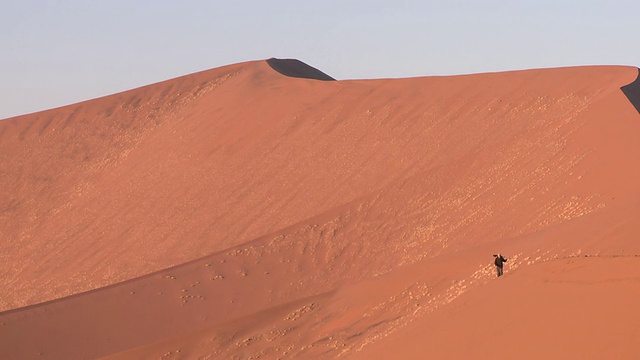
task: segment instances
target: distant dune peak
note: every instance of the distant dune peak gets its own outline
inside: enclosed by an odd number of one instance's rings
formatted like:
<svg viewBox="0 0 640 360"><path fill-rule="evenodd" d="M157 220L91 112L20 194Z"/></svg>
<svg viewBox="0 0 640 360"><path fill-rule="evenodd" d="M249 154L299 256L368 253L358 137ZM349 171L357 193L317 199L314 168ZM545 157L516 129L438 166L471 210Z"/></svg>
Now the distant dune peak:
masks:
<svg viewBox="0 0 640 360"><path fill-rule="evenodd" d="M625 95L633 105L640 114L640 69L638 69L638 76L635 81L625 86L621 87L621 89Z"/></svg>
<svg viewBox="0 0 640 360"><path fill-rule="evenodd" d="M326 81L334 81L337 80L319 70L306 64L303 62L296 59L283 59L271 58L265 61L276 71L286 76L293 77Z"/></svg>

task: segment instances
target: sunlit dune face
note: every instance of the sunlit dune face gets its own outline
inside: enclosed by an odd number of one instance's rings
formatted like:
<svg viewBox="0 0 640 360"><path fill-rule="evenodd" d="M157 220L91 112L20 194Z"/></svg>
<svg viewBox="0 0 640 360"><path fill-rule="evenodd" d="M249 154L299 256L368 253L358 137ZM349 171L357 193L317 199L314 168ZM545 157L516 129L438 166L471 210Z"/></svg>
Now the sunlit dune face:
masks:
<svg viewBox="0 0 640 360"><path fill-rule="evenodd" d="M217 68L95 100L0 121L0 243L3 247L0 274L0 358L169 358L352 359L493 358L496 348L518 358L635 358L637 315L630 301L636 292L640 190L640 113L636 110L638 69L626 67L578 67L445 77L378 80L339 81L297 60L269 59ZM494 255L504 257L503 273L498 280Z"/></svg>

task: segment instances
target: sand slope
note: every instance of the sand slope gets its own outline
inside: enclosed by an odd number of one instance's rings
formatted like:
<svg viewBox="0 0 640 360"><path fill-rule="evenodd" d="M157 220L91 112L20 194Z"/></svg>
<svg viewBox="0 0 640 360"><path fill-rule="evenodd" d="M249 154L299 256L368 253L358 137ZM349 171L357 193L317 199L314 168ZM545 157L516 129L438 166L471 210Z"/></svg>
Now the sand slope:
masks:
<svg viewBox="0 0 640 360"><path fill-rule="evenodd" d="M580 67L459 76L385 80L333 81L329 76L298 61L270 59L222 67L66 107L0 121L0 307L0 357L5 358L296 358L489 358L497 345L520 359L578 353L591 358L634 355L636 313L621 311L630 301L622 294L635 294L639 256L640 165L640 115L634 106L636 67ZM491 254L500 251L509 257L506 277L495 280ZM586 344L547 335L544 324L589 340ZM603 292L615 297L615 305L606 313ZM542 297L559 300L532 308ZM504 322L491 322L501 314Z"/></svg>

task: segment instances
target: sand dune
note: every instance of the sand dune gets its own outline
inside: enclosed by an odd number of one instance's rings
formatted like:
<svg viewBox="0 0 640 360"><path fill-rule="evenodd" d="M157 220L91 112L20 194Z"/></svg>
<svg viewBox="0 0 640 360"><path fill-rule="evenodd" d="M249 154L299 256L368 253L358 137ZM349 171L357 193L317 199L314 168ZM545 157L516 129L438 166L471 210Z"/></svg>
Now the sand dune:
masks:
<svg viewBox="0 0 640 360"><path fill-rule="evenodd" d="M497 347L515 358L632 358L638 355L634 328L639 316L629 305L638 292L640 183L638 68L609 66L546 69L458 76L381 80L335 81L330 76L297 60L270 59L227 66L69 106L0 121L0 282L0 358L210 358L214 359L343 358L492 358ZM491 255L500 251L509 257L504 278L495 279Z"/></svg>

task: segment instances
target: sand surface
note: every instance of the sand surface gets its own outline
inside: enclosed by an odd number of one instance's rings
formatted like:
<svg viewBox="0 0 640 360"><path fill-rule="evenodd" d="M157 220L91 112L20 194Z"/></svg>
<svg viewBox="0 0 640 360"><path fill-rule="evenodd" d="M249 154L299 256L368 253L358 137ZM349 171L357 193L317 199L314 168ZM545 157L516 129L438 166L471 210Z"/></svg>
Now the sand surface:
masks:
<svg viewBox="0 0 640 360"><path fill-rule="evenodd" d="M616 66L576 67L441 77L340 81L297 60L272 59L231 65L68 106L0 121L0 359L335 359L495 359L496 352L514 359L567 359L638 358L640 312L634 306L640 292L640 90L637 68ZM504 277L496 278L492 255L500 252L508 258Z"/></svg>

